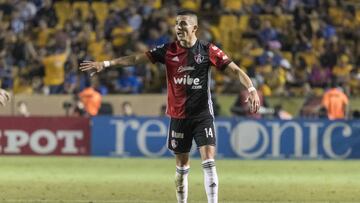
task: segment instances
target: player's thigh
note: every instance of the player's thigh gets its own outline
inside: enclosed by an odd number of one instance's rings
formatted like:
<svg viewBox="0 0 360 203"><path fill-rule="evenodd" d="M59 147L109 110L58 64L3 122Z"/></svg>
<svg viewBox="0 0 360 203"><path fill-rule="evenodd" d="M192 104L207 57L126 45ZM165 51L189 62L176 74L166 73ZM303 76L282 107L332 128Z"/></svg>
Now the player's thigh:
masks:
<svg viewBox="0 0 360 203"><path fill-rule="evenodd" d="M191 150L193 136L191 132L191 124L189 120L187 119L177 119L171 118L170 125L169 124L168 144L168 148L174 152L175 154L186 153L190 152L190 148Z"/></svg>
<svg viewBox="0 0 360 203"><path fill-rule="evenodd" d="M196 143L199 148L203 146L208 146L206 145L215 146L216 144L216 136L215 132L214 119L210 117L211 118L204 118L194 119L192 129L194 135L194 139Z"/></svg>

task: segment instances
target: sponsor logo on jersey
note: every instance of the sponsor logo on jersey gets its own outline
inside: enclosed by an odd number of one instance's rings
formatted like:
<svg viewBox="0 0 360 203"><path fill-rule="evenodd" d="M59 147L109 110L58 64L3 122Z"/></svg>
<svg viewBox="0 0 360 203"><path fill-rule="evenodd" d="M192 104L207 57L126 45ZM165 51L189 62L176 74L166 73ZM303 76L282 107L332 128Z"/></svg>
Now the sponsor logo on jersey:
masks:
<svg viewBox="0 0 360 203"><path fill-rule="evenodd" d="M180 73L186 71L190 71L195 70L195 67L193 66L180 66L177 71L178 72Z"/></svg>
<svg viewBox="0 0 360 203"><path fill-rule="evenodd" d="M174 77L174 83L180 85L190 85L192 86L191 89L202 89L202 85L200 85L200 79L198 78L191 78L190 75L185 75L182 77L177 77L179 78Z"/></svg>
<svg viewBox="0 0 360 203"><path fill-rule="evenodd" d="M204 56L203 56L199 53L200 54L196 54L194 57L195 60L197 64L201 64L203 62L204 58Z"/></svg>
<svg viewBox="0 0 360 203"><path fill-rule="evenodd" d="M171 135L173 138L183 139L184 137L184 133L174 132L176 131L172 130Z"/></svg>

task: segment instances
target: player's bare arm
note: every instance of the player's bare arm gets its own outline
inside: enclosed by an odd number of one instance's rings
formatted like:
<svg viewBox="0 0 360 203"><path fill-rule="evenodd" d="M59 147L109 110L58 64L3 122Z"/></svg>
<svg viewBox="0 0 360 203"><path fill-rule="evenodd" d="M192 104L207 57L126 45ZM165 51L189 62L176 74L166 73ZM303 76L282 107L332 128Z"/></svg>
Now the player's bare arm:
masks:
<svg viewBox="0 0 360 203"><path fill-rule="evenodd" d="M10 99L10 94L6 91L2 89L0 89L0 104L1 106L5 106L5 105Z"/></svg>
<svg viewBox="0 0 360 203"><path fill-rule="evenodd" d="M42 61L44 56L40 55L39 53L34 46L33 42L30 40L26 42L26 48L32 58L38 61ZM67 58L70 54L72 50L71 49L71 41L72 40L68 39L66 40L66 44L64 52L66 55Z"/></svg>
<svg viewBox="0 0 360 203"><path fill-rule="evenodd" d="M145 53L139 53L141 54L136 54L122 57L107 61L96 62L92 61L85 61L81 63L79 69L82 71L90 71L92 70L96 72L92 73L92 74L100 72L109 67L124 67L151 62Z"/></svg>
<svg viewBox="0 0 360 203"><path fill-rule="evenodd" d="M251 113L255 113L259 110L260 106L260 100L256 90L253 86L251 79L248 77L246 73L242 70L233 62L231 62L228 66L227 70L231 70L236 73L236 74L239 78L240 82L247 88L249 92L249 96L247 100L249 103L250 101L250 111Z"/></svg>

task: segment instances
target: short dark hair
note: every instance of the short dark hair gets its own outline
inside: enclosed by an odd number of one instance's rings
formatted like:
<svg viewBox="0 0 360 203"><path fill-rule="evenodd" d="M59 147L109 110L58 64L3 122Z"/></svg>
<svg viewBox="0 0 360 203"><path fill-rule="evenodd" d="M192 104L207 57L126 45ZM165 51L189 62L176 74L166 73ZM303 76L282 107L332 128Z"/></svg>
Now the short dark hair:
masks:
<svg viewBox="0 0 360 203"><path fill-rule="evenodd" d="M188 10L182 9L178 11L177 14L178 15L192 15L197 16L197 13L191 10Z"/></svg>

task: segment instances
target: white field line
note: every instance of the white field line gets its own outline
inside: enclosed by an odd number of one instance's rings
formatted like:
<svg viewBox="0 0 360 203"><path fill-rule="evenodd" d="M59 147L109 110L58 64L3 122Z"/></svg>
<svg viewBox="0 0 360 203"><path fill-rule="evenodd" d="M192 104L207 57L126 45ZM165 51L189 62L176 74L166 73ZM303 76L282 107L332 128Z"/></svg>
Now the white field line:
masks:
<svg viewBox="0 0 360 203"><path fill-rule="evenodd" d="M70 202L79 203L154 203L159 201L136 200L75 200L77 199L71 200L73 199L59 200L41 199L0 199L0 202L5 203L19 203L23 202L30 203L66 203Z"/></svg>
<svg viewBox="0 0 360 203"><path fill-rule="evenodd" d="M69 199L65 200L57 200L37 199L0 199L0 203L174 203L175 201L167 201L145 200L78 200L74 199L74 200ZM336 201L253 201L241 200L239 201L221 201L221 203L296 203L348 203L355 203L355 201L345 201L347 202L341 201L342 202ZM188 201L191 203L201 203L205 202L205 200L203 201Z"/></svg>

